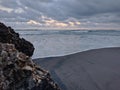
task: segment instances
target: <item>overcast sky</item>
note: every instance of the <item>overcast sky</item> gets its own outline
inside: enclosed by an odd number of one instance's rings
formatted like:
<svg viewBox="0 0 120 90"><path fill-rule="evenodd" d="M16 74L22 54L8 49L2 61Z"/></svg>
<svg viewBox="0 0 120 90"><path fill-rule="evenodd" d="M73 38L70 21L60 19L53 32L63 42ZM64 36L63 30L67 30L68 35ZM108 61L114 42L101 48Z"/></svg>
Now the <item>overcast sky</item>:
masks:
<svg viewBox="0 0 120 90"><path fill-rule="evenodd" d="M0 21L4 22L4 23L13 27L14 28L42 28L49 29L47 28L56 29L86 29L120 29L120 0L0 0Z"/></svg>

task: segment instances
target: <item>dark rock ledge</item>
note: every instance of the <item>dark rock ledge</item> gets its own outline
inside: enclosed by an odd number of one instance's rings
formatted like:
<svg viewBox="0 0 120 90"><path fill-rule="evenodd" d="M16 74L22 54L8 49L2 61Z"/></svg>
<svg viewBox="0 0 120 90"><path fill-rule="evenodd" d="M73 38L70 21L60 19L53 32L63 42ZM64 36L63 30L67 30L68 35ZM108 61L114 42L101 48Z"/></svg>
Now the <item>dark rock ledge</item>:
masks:
<svg viewBox="0 0 120 90"><path fill-rule="evenodd" d="M17 33L10 27L5 26L3 23L0 23L0 42L5 43L9 43L14 44L16 49L19 51L24 53L29 56L32 56L34 51L34 47L33 44L23 38L20 38L18 33Z"/></svg>
<svg viewBox="0 0 120 90"><path fill-rule="evenodd" d="M33 45L29 42L22 38L22 39L20 38L18 33L17 33L12 29L10 27L6 27L4 24L0 23L0 90L60 90L60 89L57 84L53 81L48 71L47 71L43 69L39 66L35 64L32 60L30 56L32 56L34 49Z"/></svg>

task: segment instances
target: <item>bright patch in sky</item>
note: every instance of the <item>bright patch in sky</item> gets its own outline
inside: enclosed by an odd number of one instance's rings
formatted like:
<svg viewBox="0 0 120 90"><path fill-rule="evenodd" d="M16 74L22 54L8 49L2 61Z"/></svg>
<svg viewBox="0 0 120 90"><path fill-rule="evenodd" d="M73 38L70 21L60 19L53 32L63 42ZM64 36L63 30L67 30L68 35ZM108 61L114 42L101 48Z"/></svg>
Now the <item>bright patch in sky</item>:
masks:
<svg viewBox="0 0 120 90"><path fill-rule="evenodd" d="M13 9L12 8L8 8L1 5L0 6L0 10L4 11L9 13L13 11Z"/></svg>
<svg viewBox="0 0 120 90"><path fill-rule="evenodd" d="M42 25L40 23L34 20L30 20L26 23L28 24L33 25Z"/></svg>
<svg viewBox="0 0 120 90"><path fill-rule="evenodd" d="M75 22L71 21L69 22L65 21L61 21L55 20L49 17L45 16L42 15L40 18L42 20L38 21L40 20L37 21L33 20L29 20L27 23L27 24L32 25L37 25L41 27L44 27L42 26L47 27L58 28L62 28L65 27L63 28L76 27L78 25L80 25L80 22L78 21L73 21Z"/></svg>

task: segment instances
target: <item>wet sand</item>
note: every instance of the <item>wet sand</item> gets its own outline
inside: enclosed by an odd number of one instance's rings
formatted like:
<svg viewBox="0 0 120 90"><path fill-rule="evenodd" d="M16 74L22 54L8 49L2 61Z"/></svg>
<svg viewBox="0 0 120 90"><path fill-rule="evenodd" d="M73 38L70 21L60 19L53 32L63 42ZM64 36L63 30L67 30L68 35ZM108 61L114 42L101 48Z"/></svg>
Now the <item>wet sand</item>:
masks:
<svg viewBox="0 0 120 90"><path fill-rule="evenodd" d="M82 52L65 56L58 57L54 57L35 59L34 61L42 67L50 71L51 74L53 79L57 82L62 89L63 90L120 90L120 48L116 48L118 47L114 48L110 48L96 49Z"/></svg>

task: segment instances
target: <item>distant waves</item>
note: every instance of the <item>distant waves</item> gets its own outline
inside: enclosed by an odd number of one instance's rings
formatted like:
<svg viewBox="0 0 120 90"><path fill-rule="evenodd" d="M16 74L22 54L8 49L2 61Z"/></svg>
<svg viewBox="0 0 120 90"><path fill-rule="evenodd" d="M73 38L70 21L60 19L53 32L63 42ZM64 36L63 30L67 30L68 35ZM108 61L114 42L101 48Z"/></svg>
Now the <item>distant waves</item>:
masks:
<svg viewBox="0 0 120 90"><path fill-rule="evenodd" d="M35 52L33 56L33 58L46 57L61 56L70 54L74 53L88 50L93 49L109 47L119 47L120 45L120 31L108 30L103 31L103 30L96 31L94 30L76 30L63 30L59 31L51 30L33 30L27 31L29 30L19 30L15 31L18 32L22 35L21 36L30 41L34 44L35 48Z"/></svg>
<svg viewBox="0 0 120 90"><path fill-rule="evenodd" d="M83 34L96 35L96 34L99 35L120 35L120 30L17 30L15 31L23 35L44 35L57 34L71 35L79 35Z"/></svg>

